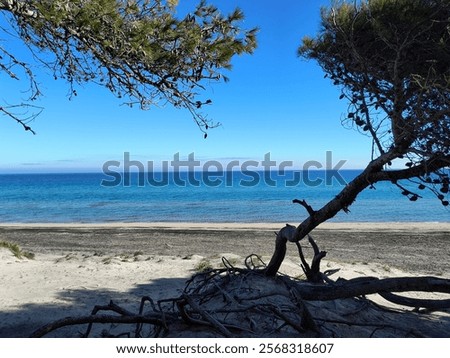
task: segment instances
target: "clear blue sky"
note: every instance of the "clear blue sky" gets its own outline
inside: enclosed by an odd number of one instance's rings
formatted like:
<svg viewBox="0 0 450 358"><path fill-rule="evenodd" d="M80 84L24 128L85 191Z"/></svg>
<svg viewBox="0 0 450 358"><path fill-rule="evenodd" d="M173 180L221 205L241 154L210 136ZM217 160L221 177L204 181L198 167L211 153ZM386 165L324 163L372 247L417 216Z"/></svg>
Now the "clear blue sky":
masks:
<svg viewBox="0 0 450 358"><path fill-rule="evenodd" d="M212 98L213 104L204 108L209 117L222 123L221 127L209 131L206 141L186 110L167 107L142 111L124 106L105 89L94 85L88 85L77 89L79 96L69 101L67 95L68 89L64 81L54 81L50 74L40 71L38 76L44 95L38 104L46 109L31 125L38 135L34 136L6 117L0 117L0 172L60 172L101 171L103 162L110 160L122 160L124 152L130 152L131 158L141 161L171 159L178 151L181 157L187 157L192 151L199 160L263 160L265 153L270 152L273 160L289 160L301 167L308 159L325 163L325 151L333 151L334 162L348 160L343 169L362 168L370 158L371 141L353 130L342 127L341 118L346 109L346 103L338 99L340 93L323 74L317 64L297 58L296 51L303 36L318 33L320 6L330 4L325 0L289 0L278 2L263 0L229 0L216 2L225 13L237 5L245 12L245 28L259 27L258 48L254 54L234 58L232 71L227 73L231 82L212 84L203 98ZM26 90L26 83L13 83L0 74L2 103L17 101L19 90ZM193 8L197 1L180 0L180 6Z"/></svg>

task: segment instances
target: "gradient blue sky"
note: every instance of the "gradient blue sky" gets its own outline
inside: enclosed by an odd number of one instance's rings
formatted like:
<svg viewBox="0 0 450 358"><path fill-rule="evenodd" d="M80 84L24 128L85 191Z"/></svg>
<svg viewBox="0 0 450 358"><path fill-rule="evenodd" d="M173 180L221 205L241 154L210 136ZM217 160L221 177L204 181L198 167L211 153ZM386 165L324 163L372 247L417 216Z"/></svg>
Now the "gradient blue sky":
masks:
<svg viewBox="0 0 450 358"><path fill-rule="evenodd" d="M143 161L171 160L178 151L182 159L194 151L196 159L225 161L250 159L261 161L269 151L273 160L289 160L299 167L311 159L325 164L326 151L332 151L334 162L348 160L342 169L362 168L370 158L371 144L370 139L340 124L347 103L338 99L340 91L326 79L317 64L297 58L296 51L303 36L316 34L319 27L320 7L331 3L324 0L289 0L278 2L263 0L230 0L215 2L226 13L238 5L246 14L245 28L259 27L258 48L253 56L247 55L233 59L233 70L227 73L230 83L215 83L210 86L204 98L212 98L213 104L204 108L209 117L223 125L210 131L206 141L186 110L167 107L142 111L125 106L105 89L94 85L88 85L77 89L78 96L70 101L67 96L68 89L64 81L54 81L49 73L39 72L39 79L44 95L38 104L46 109L31 125L38 135L34 136L9 119L0 115L0 173L101 171L103 162L110 160L122 161L124 152L129 152L132 159ZM2 103L17 101L19 91L26 89L26 83L14 83L0 73ZM180 6L193 8L198 1L180 0Z"/></svg>

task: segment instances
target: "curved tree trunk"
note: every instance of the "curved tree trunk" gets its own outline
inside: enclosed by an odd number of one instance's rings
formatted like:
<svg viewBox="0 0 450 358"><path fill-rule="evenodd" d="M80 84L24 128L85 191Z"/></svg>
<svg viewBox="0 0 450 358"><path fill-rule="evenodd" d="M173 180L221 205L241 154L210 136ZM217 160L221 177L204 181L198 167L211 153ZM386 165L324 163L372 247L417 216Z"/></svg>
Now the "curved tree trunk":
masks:
<svg viewBox="0 0 450 358"><path fill-rule="evenodd" d="M275 249L274 253L265 271L265 276L275 276L277 273L285 257L287 249L286 246L288 240L292 240L295 234L295 227L291 225L286 224L286 226L279 231L276 236Z"/></svg>
<svg viewBox="0 0 450 358"><path fill-rule="evenodd" d="M319 210L315 211L308 205L307 210L309 215L297 228L293 242L299 241L305 237L315 228L320 224L335 216L339 212L342 210L349 213L349 208L355 200L358 194L368 187L376 182L372 177L372 174L382 171L384 165L397 156L398 155L390 152L383 155L369 163L365 170L344 187L344 189L324 206ZM295 202L299 203L306 207L307 205L305 201L300 201L296 200Z"/></svg>
<svg viewBox="0 0 450 358"><path fill-rule="evenodd" d="M294 241L299 241L305 237L315 228L320 224L335 216L341 210L349 213L349 208L359 194L361 192L369 186L381 181L396 181L425 175L438 169L448 166L450 162L450 156L442 156L438 158L431 158L412 168L401 170L384 170L385 165L404 154L405 150L398 148L394 149L380 156L369 163L365 170L344 187L340 193L319 210L315 211L304 201L294 200L294 202L299 203L307 209L309 215L297 228Z"/></svg>
<svg viewBox="0 0 450 358"><path fill-rule="evenodd" d="M349 208L359 194L368 187L380 181L395 181L424 175L446 166L450 163L450 156L446 156L438 158L432 158L414 167L402 170L385 170L384 167L394 159L402 156L406 150L400 147L396 147L391 150L381 155L369 163L363 172L356 177L344 187L342 191L320 209L316 211L304 200L296 199L292 201L301 205L307 210L309 216L292 232L292 226L288 225L278 233L274 253L266 270L266 275L271 276L275 276L285 257L287 241L297 243L305 237L320 224L332 218L342 210L348 214Z"/></svg>
<svg viewBox="0 0 450 358"><path fill-rule="evenodd" d="M296 288L304 300L312 300L325 301L329 300L350 298L370 294L390 292L403 292L412 291L433 292L450 293L450 280L433 277L404 277L380 279L368 277L358 278L347 280L341 280L331 284L318 285L314 284L307 284L303 282L296 285ZM445 302L448 308L450 300L436 300L436 302ZM433 301L429 300L423 301L419 300L420 302Z"/></svg>

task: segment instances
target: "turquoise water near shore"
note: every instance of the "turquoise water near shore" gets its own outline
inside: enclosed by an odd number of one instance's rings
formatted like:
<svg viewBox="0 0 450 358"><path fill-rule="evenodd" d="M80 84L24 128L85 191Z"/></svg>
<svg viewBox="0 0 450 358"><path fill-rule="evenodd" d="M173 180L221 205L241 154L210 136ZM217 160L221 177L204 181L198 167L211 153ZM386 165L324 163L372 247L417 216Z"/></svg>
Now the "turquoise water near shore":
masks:
<svg viewBox="0 0 450 358"><path fill-rule="evenodd" d="M318 209L342 190L345 184L361 172L356 170L344 170L339 172L313 171L306 172L292 171L281 173L262 172L188 173L145 173L105 174L101 173L71 174L16 174L0 175L0 223L22 222L27 223L54 223L147 222L286 222L295 223L301 221L306 215L304 207L291 203L293 199L304 199L314 208ZM444 206L428 191L415 190L416 184L404 184L424 197L415 202L402 195L401 190L389 183L377 183L373 189L366 189L351 207L349 214L340 213L331 221L338 222L450 222L450 209Z"/></svg>

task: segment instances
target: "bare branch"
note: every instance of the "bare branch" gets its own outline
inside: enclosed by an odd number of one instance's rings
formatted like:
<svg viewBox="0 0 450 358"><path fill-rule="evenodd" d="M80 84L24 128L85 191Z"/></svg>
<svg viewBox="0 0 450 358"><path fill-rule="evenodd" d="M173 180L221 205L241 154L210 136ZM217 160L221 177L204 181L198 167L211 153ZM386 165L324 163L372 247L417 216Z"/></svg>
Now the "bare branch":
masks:
<svg viewBox="0 0 450 358"><path fill-rule="evenodd" d="M4 107L0 107L0 112L7 116L15 121L23 127L25 131L30 131L34 136L36 133L28 124L36 118L41 113L43 109L38 107L25 104L12 106ZM30 115L24 115L22 112L20 115L15 113L10 110L14 108L27 109L29 108L38 110Z"/></svg>
<svg viewBox="0 0 450 358"><path fill-rule="evenodd" d="M256 29L245 31L239 25L244 17L239 9L228 15L222 15L216 7L201 2L192 13L181 19L175 18L175 8L171 3L160 0L137 2L109 0L105 1L64 0L52 1L27 1L3 0L0 4L0 10L9 14L8 19L18 36L29 49L35 60L47 67L55 77L67 80L71 96L76 92L75 85L87 82L94 82L103 86L130 105L136 103L143 109L168 103L178 108L186 108L202 132L218 125L201 112L201 108L212 101L199 98L208 83L226 78L221 72L230 68L232 56L252 52L256 46ZM35 77L27 63L24 69L30 69L28 77ZM0 70L8 71L7 66L0 66Z"/></svg>
<svg viewBox="0 0 450 358"><path fill-rule="evenodd" d="M301 205L305 208L310 216L314 216L315 215L315 211L312 208L305 200L294 199L293 202Z"/></svg>

